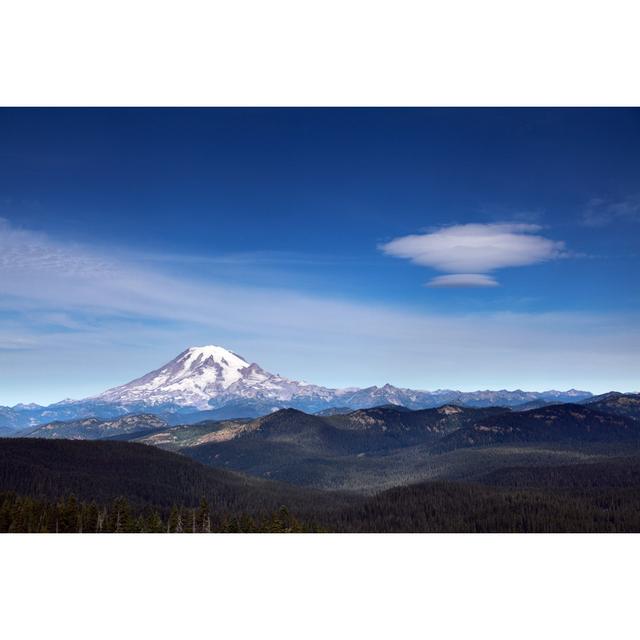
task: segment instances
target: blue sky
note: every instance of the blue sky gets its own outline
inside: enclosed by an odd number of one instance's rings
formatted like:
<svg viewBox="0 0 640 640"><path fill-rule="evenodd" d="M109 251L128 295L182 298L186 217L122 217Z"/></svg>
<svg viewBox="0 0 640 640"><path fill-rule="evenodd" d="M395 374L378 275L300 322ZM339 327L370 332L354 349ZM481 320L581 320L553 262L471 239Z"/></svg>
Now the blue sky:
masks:
<svg viewBox="0 0 640 640"><path fill-rule="evenodd" d="M0 404L85 397L147 372L191 345L221 344L277 373L330 386L362 386L387 383L418 388L584 388L594 391L639 389L640 322L640 110L626 109L2 109L0 117Z"/></svg>

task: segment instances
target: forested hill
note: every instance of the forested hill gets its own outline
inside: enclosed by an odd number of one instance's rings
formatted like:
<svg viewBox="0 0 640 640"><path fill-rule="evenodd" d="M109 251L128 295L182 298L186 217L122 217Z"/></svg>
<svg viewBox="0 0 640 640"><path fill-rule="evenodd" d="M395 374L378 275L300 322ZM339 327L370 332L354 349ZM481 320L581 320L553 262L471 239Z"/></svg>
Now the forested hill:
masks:
<svg viewBox="0 0 640 640"><path fill-rule="evenodd" d="M327 514L324 524L328 529L351 532L381 532L385 533L410 532L465 533L511 532L524 533L619 533L640 532L640 457L613 459L600 463L539 467L516 467L502 469L478 478L473 484L450 482L426 482L384 491L337 515Z"/></svg>
<svg viewBox="0 0 640 640"><path fill-rule="evenodd" d="M286 532L319 531L346 532L640 532L640 459L635 457L582 464L503 468L473 479L473 483L453 482L425 482L388 490L369 497L295 487L204 466L180 455L139 444L113 441L78 441L27 439L0 439L0 532Z"/></svg>
<svg viewBox="0 0 640 640"><path fill-rule="evenodd" d="M207 467L183 456L152 447L134 443L111 441L87 441L24 439L0 439L0 491L55 500L73 494L77 499L106 504L124 495L132 506L141 508L149 505L166 511L174 505L197 507L204 496L210 507L216 511L234 513L265 513L278 509L283 505L298 512L307 512L310 505L331 508L343 506L350 502L347 496L300 488L257 478L250 478L234 472Z"/></svg>

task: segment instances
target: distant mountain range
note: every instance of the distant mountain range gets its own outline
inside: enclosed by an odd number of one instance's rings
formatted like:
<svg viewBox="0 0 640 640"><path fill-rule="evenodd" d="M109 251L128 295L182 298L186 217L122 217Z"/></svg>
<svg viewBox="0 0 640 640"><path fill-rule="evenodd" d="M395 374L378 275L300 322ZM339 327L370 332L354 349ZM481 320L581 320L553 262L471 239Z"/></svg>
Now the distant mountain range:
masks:
<svg viewBox="0 0 640 640"><path fill-rule="evenodd" d="M65 400L45 407L34 404L20 404L13 407L0 407L0 429L16 431L55 421L75 420L92 417L110 419L133 413L152 413L171 424L199 421L205 419L225 419L262 416L282 408L292 408L311 413L340 411L390 404L417 410L452 404L469 407L505 406L510 407L532 403L580 402L591 397L590 392L575 390L534 392L515 390L461 392L453 390L422 391L395 387L389 384L379 387L335 389L289 379L267 371L221 346L190 347L165 365L126 384L108 390L96 396L80 400Z"/></svg>

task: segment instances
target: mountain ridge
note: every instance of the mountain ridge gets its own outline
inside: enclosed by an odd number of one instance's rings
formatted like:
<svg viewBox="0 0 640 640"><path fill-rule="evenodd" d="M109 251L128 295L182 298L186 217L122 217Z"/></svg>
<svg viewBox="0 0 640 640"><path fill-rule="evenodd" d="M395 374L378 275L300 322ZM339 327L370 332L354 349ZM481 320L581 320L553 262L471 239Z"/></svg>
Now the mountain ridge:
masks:
<svg viewBox="0 0 640 640"><path fill-rule="evenodd" d="M173 427L131 439L138 442L182 453L206 464L267 478L318 488L364 490L432 478L464 475L509 464L569 461L595 459L607 452L637 451L640 446L640 421L591 409L588 405L562 404L521 412L498 407L474 408L446 405L437 409L411 410L380 407L327 416L308 415L293 409L283 409L255 420L211 422Z"/></svg>
<svg viewBox="0 0 640 640"><path fill-rule="evenodd" d="M215 344L199 347L190 347L162 366L129 382L82 400L67 399L44 407L33 404L20 404L13 407L0 407L0 425L15 431L59 420L71 420L92 417L111 419L134 413L153 413L173 424L180 423L180 415L193 414L192 422L199 421L199 412L207 412L206 417L213 419L253 418L287 407L313 413L337 407L344 407L352 410L390 404L414 410L433 408L446 404L474 407L501 406L512 407L534 401L573 402L588 401L592 396L591 392L577 390L532 392L520 390L480 390L468 392L443 389L432 391L408 389L391 385L336 389L293 380L267 371L230 350Z"/></svg>

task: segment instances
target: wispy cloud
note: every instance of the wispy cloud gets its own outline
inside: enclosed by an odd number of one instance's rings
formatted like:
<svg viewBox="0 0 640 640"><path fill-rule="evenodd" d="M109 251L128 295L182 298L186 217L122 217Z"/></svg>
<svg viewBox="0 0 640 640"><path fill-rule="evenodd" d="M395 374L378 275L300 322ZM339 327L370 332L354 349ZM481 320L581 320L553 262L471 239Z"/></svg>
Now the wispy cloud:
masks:
<svg viewBox="0 0 640 640"><path fill-rule="evenodd" d="M598 227L607 225L616 221L625 221L640 222L640 195L638 195L622 200L609 200L601 198L595 198L590 200L587 204L583 212L582 219L583 223L588 226Z"/></svg>
<svg viewBox="0 0 640 640"><path fill-rule="evenodd" d="M0 218L0 269L6 273L34 272L55 273L60 275L93 277L99 275L108 275L112 267L107 260L88 252L77 246L57 243L53 241L44 234L15 227L5 218Z"/></svg>
<svg viewBox="0 0 640 640"><path fill-rule="evenodd" d="M380 247L387 255L407 259L416 264L429 267L455 276L436 277L430 282L429 286L477 286L481 287L494 286L498 283L486 274L497 269L529 265L565 256L565 246L563 242L551 240L537 234L542 229L539 225L523 223L494 223L490 224L470 224L450 226L425 234L404 236L393 240Z"/></svg>
<svg viewBox="0 0 640 640"><path fill-rule="evenodd" d="M240 252L224 253L208 255L169 253L143 253L138 256L141 261L163 263L206 265L218 265L235 267L240 266L300 266L309 265L316 266L337 265L352 262L356 259L349 256L340 256L313 254L291 251L252 251L250 252Z"/></svg>

